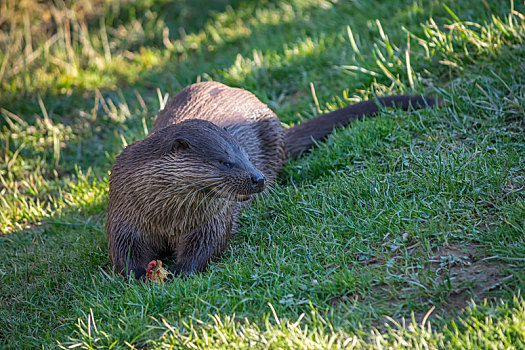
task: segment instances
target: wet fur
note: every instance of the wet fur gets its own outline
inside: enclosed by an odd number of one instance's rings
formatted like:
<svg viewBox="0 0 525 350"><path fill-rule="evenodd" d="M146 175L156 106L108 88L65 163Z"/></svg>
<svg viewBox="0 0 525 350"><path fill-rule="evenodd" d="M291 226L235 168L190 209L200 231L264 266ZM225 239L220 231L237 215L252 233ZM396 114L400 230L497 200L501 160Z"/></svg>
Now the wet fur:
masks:
<svg viewBox="0 0 525 350"><path fill-rule="evenodd" d="M254 179L264 179L265 188L272 185L289 157L295 157L312 147L314 140L322 140L335 128L365 115L376 113L379 109L375 101L369 101L349 106L290 128L283 131L278 117L251 93L242 89L232 88L216 82L206 82L188 86L172 99L158 115L151 134L125 148L117 158L111 172L106 227L109 251L115 270L124 274L132 271L138 279L143 277L149 261L173 255L177 263L171 272L178 274L189 274L204 270L209 262L226 248L229 239L237 230L239 212L246 203L241 201L262 191L261 185L256 187ZM405 109L434 105L434 99L415 96L397 96L377 99L378 104Z"/></svg>

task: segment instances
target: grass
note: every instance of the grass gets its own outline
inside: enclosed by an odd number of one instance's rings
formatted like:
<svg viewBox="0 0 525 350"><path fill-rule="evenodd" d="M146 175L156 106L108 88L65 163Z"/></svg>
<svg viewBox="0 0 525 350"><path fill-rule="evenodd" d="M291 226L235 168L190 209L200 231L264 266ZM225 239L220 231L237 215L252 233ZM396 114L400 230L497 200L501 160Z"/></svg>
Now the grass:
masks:
<svg viewBox="0 0 525 350"><path fill-rule="evenodd" d="M395 0L386 2L306 0L228 1L108 0L43 2L0 0L0 241L0 343L3 348L313 348L495 348L525 348L525 190L525 89L525 7L519 2L477 1L452 2ZM212 264L207 272L162 286L141 284L111 273L104 230L108 169L124 146L146 135L159 108L182 87L196 81L210 79L251 90L289 125L364 99L407 92L428 94L444 98L446 106L409 113L389 110L338 131L310 153L288 164L274 190L243 212L240 230L219 262Z"/></svg>

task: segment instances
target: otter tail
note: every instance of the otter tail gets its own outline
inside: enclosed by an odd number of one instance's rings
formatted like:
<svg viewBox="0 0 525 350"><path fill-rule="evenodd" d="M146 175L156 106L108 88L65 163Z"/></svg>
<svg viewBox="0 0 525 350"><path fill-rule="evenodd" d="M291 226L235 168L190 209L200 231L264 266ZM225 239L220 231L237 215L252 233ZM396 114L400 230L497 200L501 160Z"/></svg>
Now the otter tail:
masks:
<svg viewBox="0 0 525 350"><path fill-rule="evenodd" d="M309 150L313 145L315 141L324 139L336 128L340 126L345 126L354 120L359 119L365 116L375 114L380 110L376 101L370 100L351 105L307 121L285 130L285 144L289 159L295 158L303 152ZM429 97L413 96L400 95L402 96L395 96L378 98L377 101L381 106L386 107L400 108L404 110L415 109L432 106L436 104L436 99Z"/></svg>

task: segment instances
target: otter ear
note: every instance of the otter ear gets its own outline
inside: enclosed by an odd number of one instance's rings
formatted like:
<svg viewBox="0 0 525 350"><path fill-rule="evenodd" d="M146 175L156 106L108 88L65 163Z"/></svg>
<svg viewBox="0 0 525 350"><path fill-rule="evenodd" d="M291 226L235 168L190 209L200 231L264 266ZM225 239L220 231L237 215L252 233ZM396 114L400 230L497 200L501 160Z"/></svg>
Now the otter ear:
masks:
<svg viewBox="0 0 525 350"><path fill-rule="evenodd" d="M189 148L189 144L187 140L181 138L174 140L174 142L172 144L172 148L171 146L172 151L185 149Z"/></svg>

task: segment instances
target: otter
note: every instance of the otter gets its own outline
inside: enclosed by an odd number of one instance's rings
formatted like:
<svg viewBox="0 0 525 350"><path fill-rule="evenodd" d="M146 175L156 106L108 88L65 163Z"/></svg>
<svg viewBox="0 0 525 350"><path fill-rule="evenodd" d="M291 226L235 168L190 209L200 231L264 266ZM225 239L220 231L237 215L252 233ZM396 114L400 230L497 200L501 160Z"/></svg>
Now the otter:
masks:
<svg viewBox="0 0 525 350"><path fill-rule="evenodd" d="M283 130L277 115L254 95L243 89L229 87L217 82L203 82L188 86L170 100L158 114L151 132L148 136L129 145L117 156L110 175L106 227L109 252L115 270L124 275L132 273L137 279L144 279L149 261L169 257L174 257L174 267L169 271L175 275L187 275L205 270L209 262L221 255L231 237L237 230L240 210L256 196L273 184L287 161L310 149L317 140L323 140L337 127L347 125L350 121L379 112L380 106L400 108L405 110L435 105L435 99L421 96L393 96L351 105Z"/></svg>

